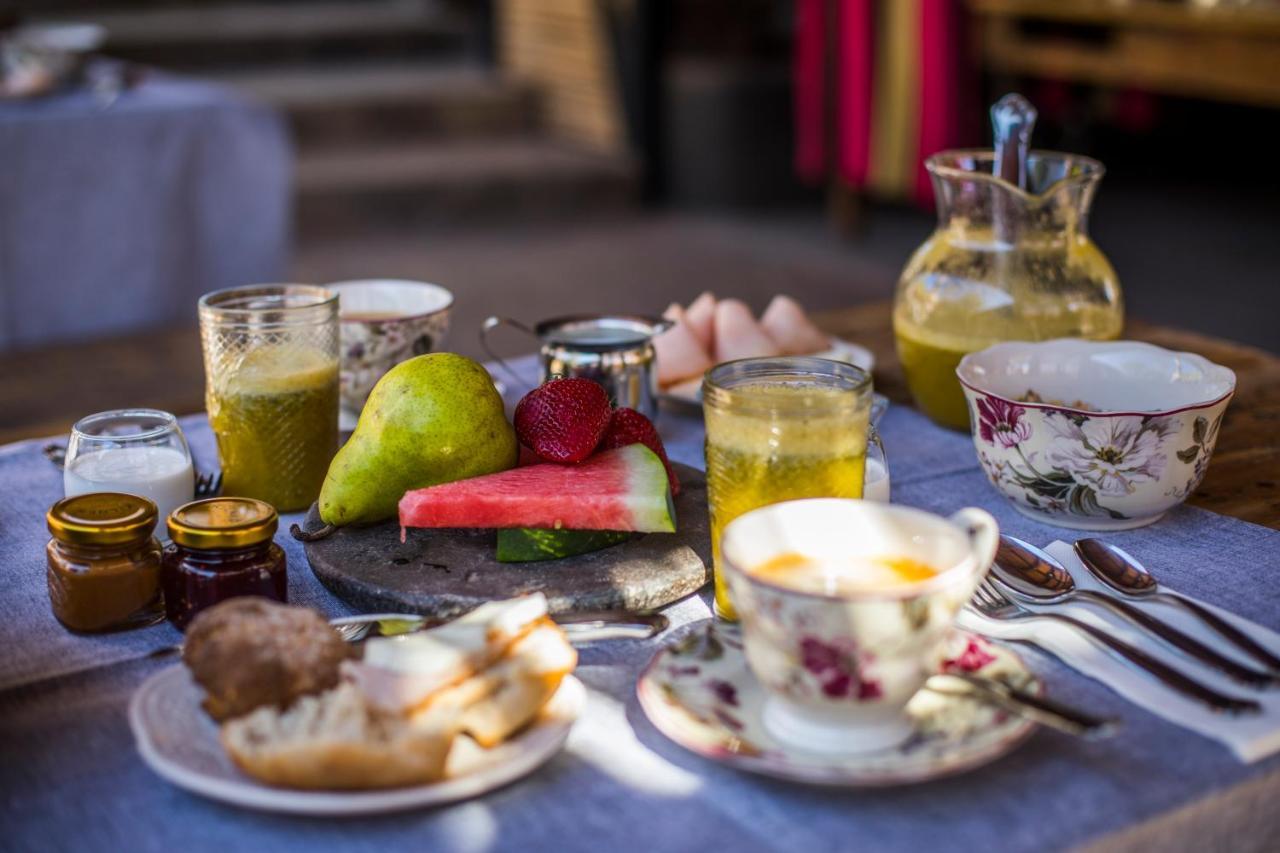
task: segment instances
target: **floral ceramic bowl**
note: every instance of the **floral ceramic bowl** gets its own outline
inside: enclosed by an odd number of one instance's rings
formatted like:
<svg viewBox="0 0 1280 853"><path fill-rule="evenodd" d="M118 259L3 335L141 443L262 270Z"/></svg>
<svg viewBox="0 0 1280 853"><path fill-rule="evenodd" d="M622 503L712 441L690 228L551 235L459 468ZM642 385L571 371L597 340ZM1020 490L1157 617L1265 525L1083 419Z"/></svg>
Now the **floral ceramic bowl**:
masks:
<svg viewBox="0 0 1280 853"><path fill-rule="evenodd" d="M1204 476L1235 384L1234 372L1197 355L1130 341L1106 342L1064 339L1035 343L1003 343L964 357L956 371L969 403L972 434L978 457L990 481L1024 514L1044 523L1075 529L1123 530L1153 523L1193 492Z"/></svg>
<svg viewBox="0 0 1280 853"><path fill-rule="evenodd" d="M449 328L453 294L445 288L431 283L402 280L359 280L326 285L340 294L341 348L340 398L344 428L352 428L373 387L384 374L398 363L414 356L440 350Z"/></svg>

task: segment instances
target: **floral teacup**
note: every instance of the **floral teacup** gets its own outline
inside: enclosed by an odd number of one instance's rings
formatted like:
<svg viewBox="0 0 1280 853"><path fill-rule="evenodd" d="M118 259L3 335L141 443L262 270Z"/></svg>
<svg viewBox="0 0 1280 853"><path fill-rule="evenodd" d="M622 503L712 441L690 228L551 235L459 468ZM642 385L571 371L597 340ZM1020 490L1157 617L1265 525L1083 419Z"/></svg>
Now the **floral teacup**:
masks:
<svg viewBox="0 0 1280 853"><path fill-rule="evenodd" d="M365 402L377 381L395 365L411 357L440 350L449 327L453 294L445 288L434 284L404 280L357 280L326 285L339 293L340 303L341 351L340 397L343 428L353 428Z"/></svg>
<svg viewBox="0 0 1280 853"><path fill-rule="evenodd" d="M917 509L851 499L807 499L774 504L743 514L726 526L722 542L723 565L741 622L748 665L768 694L761 717L773 736L796 748L829 753L857 753L887 748L906 738L912 732L904 707L939 665L954 619L992 563L998 541L996 520L980 509L966 508L947 519ZM829 593L812 591L780 574L760 570L772 561L798 556L818 565L856 560L910 560L935 570L928 578L887 585L871 585Z"/></svg>
<svg viewBox="0 0 1280 853"><path fill-rule="evenodd" d="M1036 343L1004 343L964 357L956 370L970 405L971 428L978 458L990 481L1024 514L1047 524L1076 529L1117 530L1152 524L1194 491L1205 474L1235 383L1234 372L1197 355L1130 341L1104 342L1065 339Z"/></svg>

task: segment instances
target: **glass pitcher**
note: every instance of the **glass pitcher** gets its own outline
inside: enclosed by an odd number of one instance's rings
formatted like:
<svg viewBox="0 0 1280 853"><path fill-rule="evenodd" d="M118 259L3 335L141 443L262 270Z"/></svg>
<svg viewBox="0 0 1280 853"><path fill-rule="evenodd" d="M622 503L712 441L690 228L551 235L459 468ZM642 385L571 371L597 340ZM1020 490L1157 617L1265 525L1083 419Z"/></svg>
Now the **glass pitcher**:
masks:
<svg viewBox="0 0 1280 853"><path fill-rule="evenodd" d="M1109 340L1121 335L1123 310L1116 273L1086 232L1089 207L1104 170L1102 164L1084 156L1032 150L1025 158L1024 189L995 175L997 153L989 149L941 152L925 161L935 190L939 221L937 229L915 252L900 275L892 318L898 355L917 406L937 423L966 430L970 415L955 370L962 356L1002 341L1078 337Z"/></svg>

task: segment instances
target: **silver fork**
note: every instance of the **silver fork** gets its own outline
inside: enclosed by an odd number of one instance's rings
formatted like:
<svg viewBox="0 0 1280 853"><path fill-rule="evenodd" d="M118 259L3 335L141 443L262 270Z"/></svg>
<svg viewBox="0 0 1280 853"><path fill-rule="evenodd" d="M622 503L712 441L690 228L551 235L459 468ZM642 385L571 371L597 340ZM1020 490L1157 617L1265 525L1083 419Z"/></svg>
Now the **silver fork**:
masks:
<svg viewBox="0 0 1280 853"><path fill-rule="evenodd" d="M222 481L222 474L221 470L217 470L210 473L197 474L194 494L197 499L216 496L220 489Z"/></svg>
<svg viewBox="0 0 1280 853"><path fill-rule="evenodd" d="M1156 678L1168 687L1217 711L1233 714L1259 713L1262 706L1254 700L1225 695L1193 679L1142 650L1112 636L1090 624L1061 613L1034 612L1014 602L998 586L998 581L988 578L980 583L969 605L981 615L991 619L1008 622L1035 619L1049 619L1069 624L1090 638Z"/></svg>

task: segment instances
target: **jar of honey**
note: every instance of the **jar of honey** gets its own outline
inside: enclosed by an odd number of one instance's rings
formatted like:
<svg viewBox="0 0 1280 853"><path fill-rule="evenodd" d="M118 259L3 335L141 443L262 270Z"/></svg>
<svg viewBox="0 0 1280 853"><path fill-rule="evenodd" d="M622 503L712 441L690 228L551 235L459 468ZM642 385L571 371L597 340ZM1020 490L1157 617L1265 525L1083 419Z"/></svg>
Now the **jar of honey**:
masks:
<svg viewBox="0 0 1280 853"><path fill-rule="evenodd" d="M249 498L224 497L201 500L182 505L169 516L167 526L171 544L164 549L161 572L167 619L182 631L199 611L230 598L242 596L261 596L285 603L287 599L286 554L272 541L279 524L276 511L269 503Z"/></svg>
<svg viewBox="0 0 1280 853"><path fill-rule="evenodd" d="M45 517L52 537L46 548L48 586L53 615L67 628L78 632L97 633L151 625L163 618L160 581L161 548L152 534L157 518L157 504L144 497L124 493L100 492L66 498L54 504Z"/></svg>

